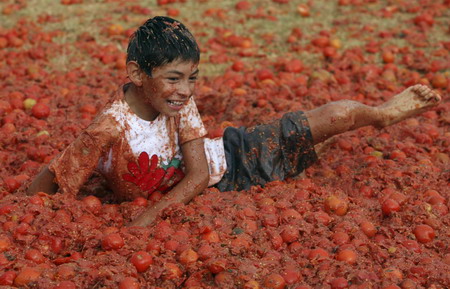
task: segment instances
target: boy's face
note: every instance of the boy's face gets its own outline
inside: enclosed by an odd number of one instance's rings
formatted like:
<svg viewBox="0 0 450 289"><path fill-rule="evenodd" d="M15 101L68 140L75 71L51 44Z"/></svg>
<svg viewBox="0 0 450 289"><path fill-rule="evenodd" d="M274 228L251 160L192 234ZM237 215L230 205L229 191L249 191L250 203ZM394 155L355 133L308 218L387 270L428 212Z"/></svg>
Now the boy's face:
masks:
<svg viewBox="0 0 450 289"><path fill-rule="evenodd" d="M176 116L194 93L195 85L199 72L198 67L198 63L188 62L180 60L176 60L163 66L153 69L152 76L144 75L142 86L144 93L144 100L145 104L149 105L152 110L152 119L156 118L161 113L170 116Z"/></svg>

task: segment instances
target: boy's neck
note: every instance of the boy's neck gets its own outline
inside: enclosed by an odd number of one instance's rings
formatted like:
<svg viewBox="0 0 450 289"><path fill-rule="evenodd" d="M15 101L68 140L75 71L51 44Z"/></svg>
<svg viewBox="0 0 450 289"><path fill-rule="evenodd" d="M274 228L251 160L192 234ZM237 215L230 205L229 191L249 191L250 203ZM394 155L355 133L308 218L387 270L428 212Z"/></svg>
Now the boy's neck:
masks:
<svg viewBox="0 0 450 289"><path fill-rule="evenodd" d="M141 90L132 83L130 83L129 87L124 93L124 99L130 108L133 113L140 118L146 121L154 121L159 114L155 114L154 110L147 104L143 102L144 97L140 91Z"/></svg>

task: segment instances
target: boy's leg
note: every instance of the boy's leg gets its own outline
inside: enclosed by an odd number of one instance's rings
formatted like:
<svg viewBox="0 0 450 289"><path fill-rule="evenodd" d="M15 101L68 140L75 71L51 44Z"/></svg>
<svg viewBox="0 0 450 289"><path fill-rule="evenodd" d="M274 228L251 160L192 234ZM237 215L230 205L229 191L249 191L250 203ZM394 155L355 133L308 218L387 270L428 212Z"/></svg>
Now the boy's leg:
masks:
<svg viewBox="0 0 450 289"><path fill-rule="evenodd" d="M368 106L355 101L347 100L332 102L312 110L305 112L310 126L314 144L320 143L334 135L359 128L365 126L372 125L376 127L381 128L388 126L420 113L433 106L437 105L441 98L436 92L423 85L415 85L394 96L392 99L376 107Z"/></svg>

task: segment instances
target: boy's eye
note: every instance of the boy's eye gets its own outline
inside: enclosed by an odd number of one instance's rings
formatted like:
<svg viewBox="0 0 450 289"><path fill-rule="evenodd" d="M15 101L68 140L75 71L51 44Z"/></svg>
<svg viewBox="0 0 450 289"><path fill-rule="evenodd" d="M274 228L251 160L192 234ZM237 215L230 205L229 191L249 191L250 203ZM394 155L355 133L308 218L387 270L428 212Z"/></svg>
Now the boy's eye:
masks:
<svg viewBox="0 0 450 289"><path fill-rule="evenodd" d="M189 80L192 81L197 81L198 77L196 76L194 77L190 77Z"/></svg>
<svg viewBox="0 0 450 289"><path fill-rule="evenodd" d="M176 77L169 77L168 80L172 81L176 81L180 79Z"/></svg>

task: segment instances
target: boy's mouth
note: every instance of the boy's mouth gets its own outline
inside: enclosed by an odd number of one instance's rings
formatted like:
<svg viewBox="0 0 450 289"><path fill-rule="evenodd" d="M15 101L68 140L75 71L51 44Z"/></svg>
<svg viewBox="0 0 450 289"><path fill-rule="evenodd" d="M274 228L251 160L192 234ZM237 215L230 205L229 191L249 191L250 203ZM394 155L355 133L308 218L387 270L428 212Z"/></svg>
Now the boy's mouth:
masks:
<svg viewBox="0 0 450 289"><path fill-rule="evenodd" d="M184 103L183 101L179 101L167 100L169 104L176 106L180 106L184 104Z"/></svg>

